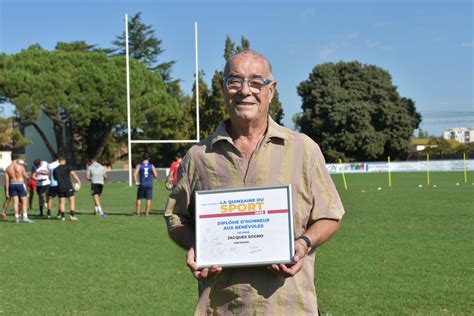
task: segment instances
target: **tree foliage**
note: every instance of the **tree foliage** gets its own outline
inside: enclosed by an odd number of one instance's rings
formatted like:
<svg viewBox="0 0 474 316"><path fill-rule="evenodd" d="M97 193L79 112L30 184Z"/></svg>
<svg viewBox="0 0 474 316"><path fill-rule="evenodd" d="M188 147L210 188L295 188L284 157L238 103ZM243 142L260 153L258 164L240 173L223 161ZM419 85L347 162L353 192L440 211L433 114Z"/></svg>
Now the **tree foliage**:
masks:
<svg viewBox="0 0 474 316"><path fill-rule="evenodd" d="M148 68L160 73L164 81L168 82L172 82L171 73L171 69L175 62L176 61L171 61L158 63L158 57L165 51L162 47L162 40L158 39L152 26L144 24L141 19L141 12L139 12L130 18L128 24L129 56L144 63ZM120 35L111 43L116 47L112 51L121 55L125 55L125 32Z"/></svg>
<svg viewBox="0 0 474 316"><path fill-rule="evenodd" d="M92 51L99 52L110 53L110 49L107 49L97 48L97 45L90 45L88 44L84 41L74 41L72 42L58 42L56 45L55 49L59 51L70 52L85 52Z"/></svg>
<svg viewBox="0 0 474 316"><path fill-rule="evenodd" d="M281 102L279 99L279 95L278 90L276 90L273 98L270 104L269 109L269 114L275 122L281 125L283 125L282 118L283 120L284 114Z"/></svg>
<svg viewBox="0 0 474 316"><path fill-rule="evenodd" d="M129 19L128 27L129 35L129 56L141 62L149 69L160 74L166 85L167 92L177 102L180 113L190 113L190 98L182 92L179 80L174 80L171 75L172 67L176 61L161 62L159 56L165 51L162 47L162 40L158 39L152 25L148 25L142 22L140 11ZM183 151L188 145L176 143L177 144L143 145L134 145L133 150L133 161L141 161L142 154L146 151L157 161L168 161L173 159L176 152ZM167 113L174 116L175 121L174 134L167 139L193 139L197 136L188 136L195 135L195 126L193 118L191 118L196 116L194 111L193 117L174 113ZM146 130L143 128L135 130L135 134L138 138L145 139L164 139L166 135L170 134L166 123L164 129L158 132L156 127ZM114 40L112 44L116 47L112 51L121 55L125 55L125 34L124 32ZM139 113L142 121L144 117L150 116L152 117L163 114L158 110L147 109L146 113ZM147 119L149 123L153 120ZM178 130L175 126L179 126Z"/></svg>
<svg viewBox="0 0 474 316"><path fill-rule="evenodd" d="M301 131L309 136L319 143L329 161L336 161L340 159L347 161L362 161L385 160L387 156L397 159L406 157L410 138L421 121L421 115L416 111L414 101L400 96L392 82L390 74L381 68L373 65L364 65L358 62L324 63L314 67L307 80L300 83L298 87L298 93L302 98L302 113L294 118Z"/></svg>
<svg viewBox="0 0 474 316"><path fill-rule="evenodd" d="M424 130L420 128L418 131L418 138L428 138L429 136L428 131Z"/></svg>
<svg viewBox="0 0 474 316"><path fill-rule="evenodd" d="M7 101L15 105L18 118L26 125L32 125L43 138L51 154L67 154L74 164L84 164L86 158L99 158L112 159L114 146L126 145L126 112L125 59L121 56L109 57L105 52L93 52L85 49L48 51L35 47L13 55L0 55L0 95ZM175 135L175 123L181 116L178 101L168 93L167 86L160 75L148 69L140 61L130 60L132 112L132 138L157 139L163 138L170 139ZM57 149L51 145L36 121L42 113L52 120L56 141Z"/></svg>
<svg viewBox="0 0 474 316"><path fill-rule="evenodd" d="M11 151L17 148L23 147L31 143L21 134L18 122L16 122L14 118L8 118L0 117L0 150L5 151Z"/></svg>
<svg viewBox="0 0 474 316"><path fill-rule="evenodd" d="M212 79L211 86L211 90L203 109L200 109L201 131L201 138L204 138L212 134L222 120L226 119L229 117L225 107L224 96L221 83L222 77L222 71L215 71Z"/></svg>
<svg viewBox="0 0 474 316"><path fill-rule="evenodd" d="M430 138L428 144L423 152L428 153L431 155L452 155L457 154L461 155L464 153L474 153L474 143L468 143L462 144L455 140L450 140L442 138Z"/></svg>

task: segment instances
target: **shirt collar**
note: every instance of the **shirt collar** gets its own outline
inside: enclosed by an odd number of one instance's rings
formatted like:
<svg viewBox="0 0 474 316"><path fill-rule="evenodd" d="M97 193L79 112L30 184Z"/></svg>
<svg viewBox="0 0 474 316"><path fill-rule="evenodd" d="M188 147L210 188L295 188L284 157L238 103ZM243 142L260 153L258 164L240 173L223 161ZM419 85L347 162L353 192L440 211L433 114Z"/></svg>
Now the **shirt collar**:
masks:
<svg viewBox="0 0 474 316"><path fill-rule="evenodd" d="M284 128L276 123L269 115L268 117L268 128L263 142L268 142L272 140L270 139L277 138L286 140L289 138L285 132ZM220 122L219 126L214 132L211 138L211 149L216 142L222 141L226 141L232 144L232 139L228 132L226 128L230 123L230 118Z"/></svg>

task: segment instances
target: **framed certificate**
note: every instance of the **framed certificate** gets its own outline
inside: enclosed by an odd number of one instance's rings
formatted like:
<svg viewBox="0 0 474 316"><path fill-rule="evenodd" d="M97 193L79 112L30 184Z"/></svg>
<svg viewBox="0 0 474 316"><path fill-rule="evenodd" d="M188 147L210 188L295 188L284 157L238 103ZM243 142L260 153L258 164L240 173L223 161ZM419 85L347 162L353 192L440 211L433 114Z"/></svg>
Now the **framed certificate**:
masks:
<svg viewBox="0 0 474 316"><path fill-rule="evenodd" d="M227 267L268 265L275 263L291 263L294 253L294 240L291 191L291 185L258 187L222 190L197 191L195 196L196 208L196 264L201 268L217 265Z"/></svg>

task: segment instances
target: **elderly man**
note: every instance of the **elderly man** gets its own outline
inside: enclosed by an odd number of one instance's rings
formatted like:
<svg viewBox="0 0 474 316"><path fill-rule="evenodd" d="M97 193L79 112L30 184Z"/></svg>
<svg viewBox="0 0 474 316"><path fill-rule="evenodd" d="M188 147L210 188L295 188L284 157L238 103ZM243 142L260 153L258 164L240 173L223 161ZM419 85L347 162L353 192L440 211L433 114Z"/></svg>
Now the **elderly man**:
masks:
<svg viewBox="0 0 474 316"><path fill-rule="evenodd" d="M222 83L226 106L230 119L222 122L212 135L190 149L182 161L178 184L169 196L165 210L170 237L187 251L187 264L199 282L199 299L195 311L197 315L207 314L270 315L318 315L318 309L314 281L315 248L327 241L339 228L344 211L341 201L326 167L323 156L317 144L304 134L295 132L278 125L268 116L269 106L275 92L276 84L272 77L271 65L264 57L254 51L242 51L231 57L226 64ZM194 192L198 190L224 189L274 185L291 184L295 241L295 252L292 264L276 264L266 267L223 268L215 265L201 270L197 268L194 250L195 239Z"/></svg>

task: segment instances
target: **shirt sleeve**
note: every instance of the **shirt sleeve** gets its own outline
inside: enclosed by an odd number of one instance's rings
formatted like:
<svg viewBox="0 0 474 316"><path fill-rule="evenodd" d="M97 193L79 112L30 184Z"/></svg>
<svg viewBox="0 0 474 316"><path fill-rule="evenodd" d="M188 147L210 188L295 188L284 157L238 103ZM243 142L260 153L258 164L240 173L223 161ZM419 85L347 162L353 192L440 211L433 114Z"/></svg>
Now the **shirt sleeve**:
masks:
<svg viewBox="0 0 474 316"><path fill-rule="evenodd" d="M327 170L324 157L318 145L316 143L315 154L315 162L313 165L310 176L311 178L311 190L313 198L313 205L309 221L310 221L309 225L320 219L328 219L341 220L345 212L339 195L336 189L328 170Z"/></svg>
<svg viewBox="0 0 474 316"><path fill-rule="evenodd" d="M193 210L194 202L192 198L192 192L189 179L189 169L185 167L184 163L182 163L179 168L179 174L182 175L172 192L169 195L165 208L164 216L169 230L171 230L185 224L190 224L194 225L194 212ZM189 164L185 164L187 165L189 168Z"/></svg>

